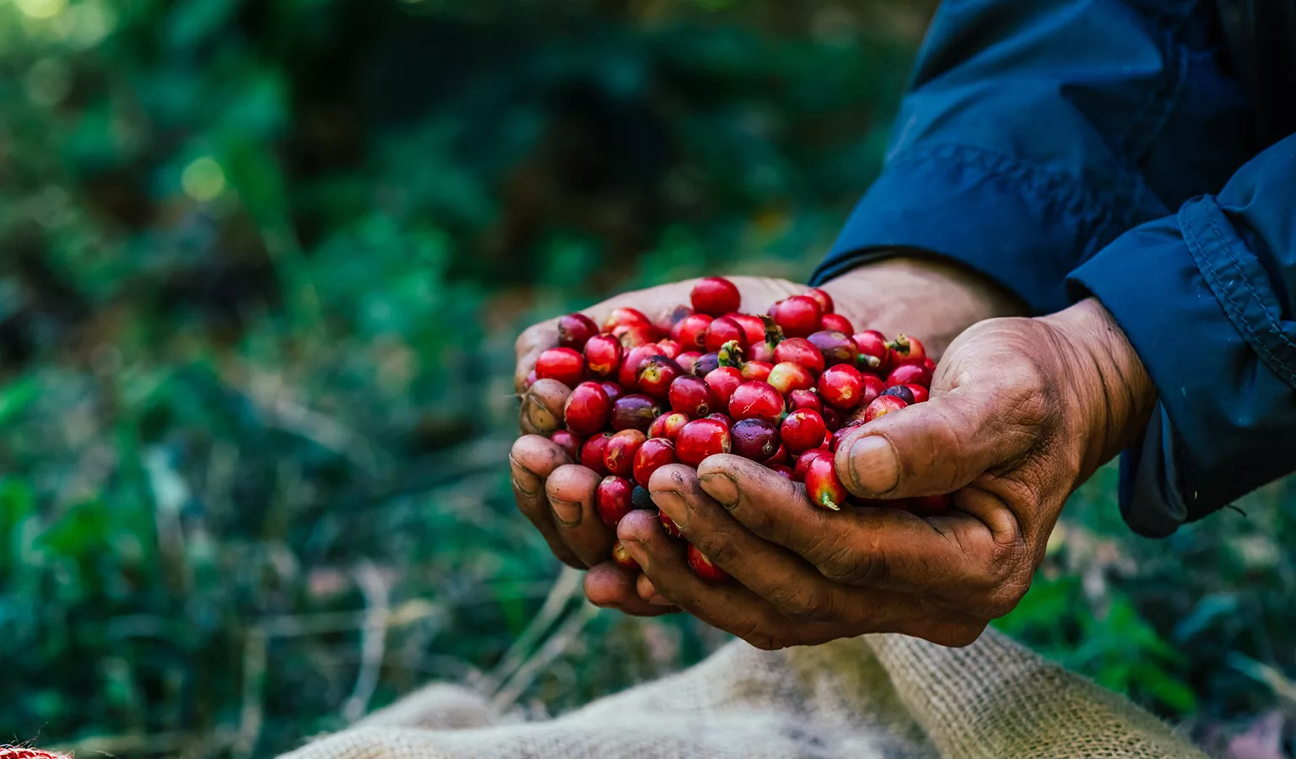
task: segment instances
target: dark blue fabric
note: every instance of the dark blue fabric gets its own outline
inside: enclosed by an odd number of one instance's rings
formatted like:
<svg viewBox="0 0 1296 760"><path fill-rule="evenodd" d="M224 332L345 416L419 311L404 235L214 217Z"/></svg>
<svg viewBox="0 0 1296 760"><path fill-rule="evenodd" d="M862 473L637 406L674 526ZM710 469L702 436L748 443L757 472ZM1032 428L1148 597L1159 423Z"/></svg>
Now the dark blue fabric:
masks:
<svg viewBox="0 0 1296 760"><path fill-rule="evenodd" d="M1102 300L1126 332L1157 386L1161 401L1147 437L1125 460L1121 506L1132 528L1148 535L1163 535L1296 467L1296 346L1292 310L1296 279L1296 137L1256 154L1253 108L1226 66L1214 5L1186 0L966 0L942 4L929 33L896 124L885 168L859 204L812 282L822 282L863 263L903 249L953 259L1003 284L1038 313L1052 312L1092 293Z"/></svg>

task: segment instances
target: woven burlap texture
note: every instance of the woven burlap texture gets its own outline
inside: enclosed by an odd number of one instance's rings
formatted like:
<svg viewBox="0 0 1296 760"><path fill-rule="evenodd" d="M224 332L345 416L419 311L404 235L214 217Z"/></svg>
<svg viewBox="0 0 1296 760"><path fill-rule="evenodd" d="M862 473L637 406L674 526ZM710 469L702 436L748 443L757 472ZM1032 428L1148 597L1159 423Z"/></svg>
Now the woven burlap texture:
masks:
<svg viewBox="0 0 1296 760"><path fill-rule="evenodd" d="M1201 753L1159 720L1134 705L991 631L965 649L948 649L907 637L879 635L766 653L737 640L684 672L601 699L555 719L532 722L508 721L493 713L484 697L457 686L434 684L368 717L348 730L310 742L289 757L356 758L403 757L579 757L1201 757Z"/></svg>

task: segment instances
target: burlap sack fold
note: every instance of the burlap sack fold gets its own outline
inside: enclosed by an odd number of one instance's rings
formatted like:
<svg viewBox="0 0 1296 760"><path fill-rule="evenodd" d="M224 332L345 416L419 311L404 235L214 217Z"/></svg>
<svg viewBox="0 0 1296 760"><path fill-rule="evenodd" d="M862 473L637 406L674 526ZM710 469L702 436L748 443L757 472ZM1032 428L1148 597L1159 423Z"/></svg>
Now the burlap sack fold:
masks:
<svg viewBox="0 0 1296 760"><path fill-rule="evenodd" d="M1042 757L1202 757L1200 752L1147 712L991 631L966 649L947 649L904 636L870 636L813 647L763 653L737 640L687 671L599 700L553 720L524 723L503 722L480 695L459 687L434 684L342 731L307 744L289 757L472 757Z"/></svg>

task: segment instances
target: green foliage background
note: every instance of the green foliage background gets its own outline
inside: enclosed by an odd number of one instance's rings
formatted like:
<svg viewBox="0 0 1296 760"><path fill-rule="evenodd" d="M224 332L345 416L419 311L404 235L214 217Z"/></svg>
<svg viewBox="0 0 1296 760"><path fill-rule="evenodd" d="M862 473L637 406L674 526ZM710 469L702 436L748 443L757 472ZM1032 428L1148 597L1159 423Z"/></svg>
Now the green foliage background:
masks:
<svg viewBox="0 0 1296 760"><path fill-rule="evenodd" d="M493 0L0 0L0 695L0 739L123 755L267 755L437 678L470 682L529 714L553 712L696 661L724 639L687 620L633 621L606 612L587 620L551 588L560 569L512 506L503 461L514 425L510 342L520 327L620 289L721 270L805 277L873 173L930 3L643 0L632 2ZM1032 593L1000 626L1066 663L1220 743L1223 725L1291 705L1296 619L1296 488L1284 483L1163 543L1135 540L1120 526L1109 470L1075 498ZM365 627L375 610L387 610L385 636Z"/></svg>

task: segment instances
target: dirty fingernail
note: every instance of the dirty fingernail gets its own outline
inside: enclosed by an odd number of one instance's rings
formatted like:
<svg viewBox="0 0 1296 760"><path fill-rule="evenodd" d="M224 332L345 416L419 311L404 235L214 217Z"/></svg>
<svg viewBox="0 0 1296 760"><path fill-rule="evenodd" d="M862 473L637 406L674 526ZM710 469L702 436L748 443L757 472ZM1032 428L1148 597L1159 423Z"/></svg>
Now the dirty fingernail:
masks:
<svg viewBox="0 0 1296 760"><path fill-rule="evenodd" d="M678 492L666 490L668 491L656 491L651 493L652 500L662 512L672 519L681 530L687 531L688 527L687 520L687 509L682 498Z"/></svg>
<svg viewBox="0 0 1296 760"><path fill-rule="evenodd" d="M701 476L699 480L702 487L710 496L727 509L731 510L736 506L738 499L738 486L731 476L725 473L714 473Z"/></svg>
<svg viewBox="0 0 1296 760"><path fill-rule="evenodd" d="M556 518L561 523L567 527L576 527L581 524L583 511L579 503L565 501L550 497L551 505Z"/></svg>
<svg viewBox="0 0 1296 760"><path fill-rule="evenodd" d="M880 435L872 435L858 439L850 449L850 471L855 484L861 489L874 494L884 494L896 488L900 478L898 457L894 447L888 439Z"/></svg>

